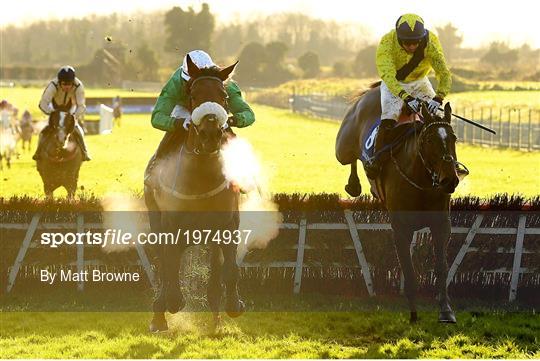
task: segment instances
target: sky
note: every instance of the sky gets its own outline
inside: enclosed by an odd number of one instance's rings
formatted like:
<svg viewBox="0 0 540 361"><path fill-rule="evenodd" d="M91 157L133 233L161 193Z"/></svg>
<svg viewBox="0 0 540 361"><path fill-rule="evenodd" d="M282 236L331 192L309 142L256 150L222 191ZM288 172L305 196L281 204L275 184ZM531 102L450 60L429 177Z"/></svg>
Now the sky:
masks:
<svg viewBox="0 0 540 361"><path fill-rule="evenodd" d="M483 46L494 40L504 41L513 46L519 46L526 42L535 48L540 48L540 31L538 27L538 1L532 0L493 1L469 0L436 1L420 0L333 0L329 1L285 0L153 0L111 0L107 1L97 0L92 1L84 0L20 0L4 5L0 14L0 23L3 27L8 24L25 24L35 21L57 18L83 17L90 14L107 14L113 12L130 13L140 11L166 10L174 6L192 6L197 10L204 1L209 4L211 12L222 22L252 18L259 15L281 12L299 12L317 18L345 22L350 25L361 24L370 30L376 39L391 29L399 15L409 12L417 13L423 17L428 29L451 22L458 28L464 38L463 46L470 47Z"/></svg>

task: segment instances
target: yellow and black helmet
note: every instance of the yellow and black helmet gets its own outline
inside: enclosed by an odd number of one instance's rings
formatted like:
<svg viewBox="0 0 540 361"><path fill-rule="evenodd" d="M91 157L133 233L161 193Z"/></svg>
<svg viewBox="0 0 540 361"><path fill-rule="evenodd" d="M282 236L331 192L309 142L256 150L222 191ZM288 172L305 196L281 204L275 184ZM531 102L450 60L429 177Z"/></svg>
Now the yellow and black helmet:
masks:
<svg viewBox="0 0 540 361"><path fill-rule="evenodd" d="M400 16L396 22L396 31L398 39L403 40L420 40L426 36L427 32L424 26L424 22L422 18L415 14L405 14Z"/></svg>

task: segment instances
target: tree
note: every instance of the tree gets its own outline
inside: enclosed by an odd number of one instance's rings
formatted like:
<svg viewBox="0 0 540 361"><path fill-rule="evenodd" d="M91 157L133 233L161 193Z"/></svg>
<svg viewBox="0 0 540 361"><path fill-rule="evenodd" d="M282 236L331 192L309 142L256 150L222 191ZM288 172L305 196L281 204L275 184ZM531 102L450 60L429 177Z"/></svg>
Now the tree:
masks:
<svg viewBox="0 0 540 361"><path fill-rule="evenodd" d="M236 71L236 77L240 82L251 85L256 85L260 80L261 71L266 59L266 51L264 46L257 42L251 42L244 47L241 51L238 58L239 61L239 65Z"/></svg>
<svg viewBox="0 0 540 361"><path fill-rule="evenodd" d="M348 75L348 70L347 65L345 62L341 61L338 61L334 63L332 70L332 74L335 76L340 77L344 77Z"/></svg>
<svg viewBox="0 0 540 361"><path fill-rule="evenodd" d="M458 35L458 29L451 24L452 23L448 23L442 27L436 27L437 33L445 54L446 58L450 59L454 59L457 57L463 38L462 36Z"/></svg>
<svg viewBox="0 0 540 361"><path fill-rule="evenodd" d="M312 78L317 76L320 72L320 63L318 54L311 51L308 51L298 58L298 66L302 69L304 78Z"/></svg>
<svg viewBox="0 0 540 361"><path fill-rule="evenodd" d="M208 5L204 3L199 13L195 12L191 6L186 12L179 7L174 7L165 14L164 22L167 34L165 44L165 50L168 52L180 53L182 54L194 49L200 49L208 51L211 45L211 40L215 25L214 17L211 13Z"/></svg>
<svg viewBox="0 0 540 361"><path fill-rule="evenodd" d="M215 21L214 17L210 12L209 5L203 2L201 11L196 15L194 21L193 34L197 40L193 42L194 48L203 49L210 49L211 45L211 38L214 31L215 25Z"/></svg>
<svg viewBox="0 0 540 361"><path fill-rule="evenodd" d="M354 75L360 77L374 77L378 75L378 72L376 66L376 53L377 45L369 45L358 52L353 62L352 66Z"/></svg>
<svg viewBox="0 0 540 361"><path fill-rule="evenodd" d="M508 70L514 67L518 59L518 53L517 49L510 49L508 45L502 42L493 41L490 45L488 50L481 59L481 63L485 63L497 68Z"/></svg>
<svg viewBox="0 0 540 361"><path fill-rule="evenodd" d="M136 54L137 64L136 68L138 75L137 79L144 81L156 81L158 77L157 73L158 67L158 63L155 52L151 49L149 47L147 43L143 42L141 46L137 50Z"/></svg>

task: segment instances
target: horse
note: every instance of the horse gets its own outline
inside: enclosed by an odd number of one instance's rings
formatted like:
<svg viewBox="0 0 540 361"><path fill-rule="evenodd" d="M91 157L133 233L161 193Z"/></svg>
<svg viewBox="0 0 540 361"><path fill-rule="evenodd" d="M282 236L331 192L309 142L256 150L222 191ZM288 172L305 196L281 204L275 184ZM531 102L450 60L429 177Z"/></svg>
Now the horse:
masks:
<svg viewBox="0 0 540 361"><path fill-rule="evenodd" d="M34 132L34 128L32 124L32 122L29 118L25 118L23 117L20 122L20 124L18 128L19 138L21 140L22 146L22 151L26 150L30 151L31 150L31 146L32 136Z"/></svg>
<svg viewBox="0 0 540 361"><path fill-rule="evenodd" d="M36 161L37 169L42 179L44 186L44 192L48 198L52 198L54 190L62 186L67 190L69 200L73 198L77 187L79 172L83 159L82 152L77 142L73 133L75 129L75 119L73 115L67 112L55 110L50 114L48 125L42 132L43 140L44 143L39 155L39 159Z"/></svg>
<svg viewBox="0 0 540 361"><path fill-rule="evenodd" d="M11 129L0 129L0 170L4 170L3 169L4 158L8 169L12 168L11 167L11 161L13 156L18 156L16 149L16 137Z"/></svg>
<svg viewBox="0 0 540 361"><path fill-rule="evenodd" d="M392 143L390 150L390 160L384 164L378 180L379 195L389 213L395 247L404 277L405 294L408 301L411 323L417 322L416 297L418 285L410 252L410 246L414 231L427 227L431 229L435 259L436 288L439 305L439 323L456 323L456 317L450 305L446 283L448 270L447 261L447 246L451 232L450 215L450 197L460 181L455 167L458 165L455 147L456 137L451 125L451 106L447 102L444 107L444 116L430 114L422 104L421 113L424 122L414 122L398 126L394 129L395 133L403 134L405 130L412 131L413 135L405 138L401 143ZM346 189L349 194L356 196L360 194L361 188L358 177L356 166L367 132L381 115L379 83L371 85L371 89L361 94L349 110L339 130L336 141L336 158L343 164L350 164L351 171Z"/></svg>
<svg viewBox="0 0 540 361"><path fill-rule="evenodd" d="M213 232L238 230L239 222L239 194L228 182L223 173L223 166L220 160L220 148L226 137L223 126L227 120L227 95L224 84L237 63L223 69L215 67L199 69L188 55L187 60L190 79L187 84L187 91L192 121L185 142L177 145L165 162L152 167L152 159L145 173L145 179L149 178L151 172L155 172L153 185L145 181L144 192L145 203L149 211L149 219L152 232L209 231ZM237 243L210 242L210 273L207 288L208 305L213 315L213 324L216 328L220 323L220 307L222 292L222 279L225 284L226 292L225 312L231 317L239 317L245 310L245 306L238 293L237 286L239 270L236 261ZM180 286L179 269L181 256L187 247L191 245L188 238L182 237L176 245L158 245L154 250L158 264L160 281L153 304L153 317L150 324L150 332L164 331L168 329L165 312L175 313L184 308L185 302Z"/></svg>

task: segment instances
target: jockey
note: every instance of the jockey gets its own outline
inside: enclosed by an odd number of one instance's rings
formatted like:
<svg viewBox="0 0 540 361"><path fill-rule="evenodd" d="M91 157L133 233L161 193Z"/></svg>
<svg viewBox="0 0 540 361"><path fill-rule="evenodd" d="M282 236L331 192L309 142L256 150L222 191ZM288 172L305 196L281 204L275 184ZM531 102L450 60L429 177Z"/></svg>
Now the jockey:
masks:
<svg viewBox="0 0 540 361"><path fill-rule="evenodd" d="M11 113L9 109L9 103L7 100L4 100L0 101L0 130L4 131L5 130L11 130L12 128L11 117Z"/></svg>
<svg viewBox="0 0 540 361"><path fill-rule="evenodd" d="M80 144L83 152L83 160L87 161L91 160L84 139L84 132L79 124L79 122L86 110L84 88L83 83L76 77L74 68L70 66L63 66L59 71L56 78L51 81L45 89L40 100L39 107L45 114L49 115L56 110L69 112L75 116L75 133L77 142ZM38 160L40 156L40 152L45 136L50 129L47 125L40 134L39 138L38 147L33 157L34 160Z"/></svg>
<svg viewBox="0 0 540 361"><path fill-rule="evenodd" d="M396 124L404 104L410 112L416 113L420 111L421 102L425 102L429 111L435 113L451 89L451 74L447 66L441 45L437 36L425 29L423 20L420 16L413 14L404 14L398 18L394 29L383 36L377 49L376 56L376 66L382 81L380 88L381 98L381 122L375 141L375 153L379 152L388 141L388 135L390 131ZM374 180L380 172L382 166L388 157L388 153L384 152L371 163L365 165L366 175ZM438 80L438 86L435 92L427 77L428 73L433 69Z"/></svg>
<svg viewBox="0 0 540 361"><path fill-rule="evenodd" d="M158 98L152 113L151 122L153 127L167 132L158 147L152 163L161 158L167 153L170 147L169 140L173 138L172 134L178 130L181 134L180 142L184 140L191 120L188 108L188 98L186 92L186 85L190 78L187 68L187 54L183 60L182 66L175 71L162 90ZM225 89L227 93L229 110L232 114L225 126L228 132L234 134L230 128L232 126L241 128L251 125L255 120L254 112L242 97L240 89L236 82L230 80L225 83ZM199 50L193 50L188 53L191 59L198 68L208 68L217 66L206 52Z"/></svg>
<svg viewBox="0 0 540 361"><path fill-rule="evenodd" d="M20 122L21 126L29 124L33 123L32 122L32 118L31 113L27 110L25 110L22 115Z"/></svg>

